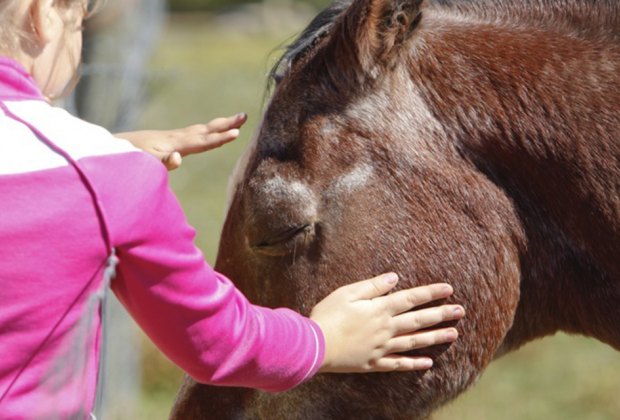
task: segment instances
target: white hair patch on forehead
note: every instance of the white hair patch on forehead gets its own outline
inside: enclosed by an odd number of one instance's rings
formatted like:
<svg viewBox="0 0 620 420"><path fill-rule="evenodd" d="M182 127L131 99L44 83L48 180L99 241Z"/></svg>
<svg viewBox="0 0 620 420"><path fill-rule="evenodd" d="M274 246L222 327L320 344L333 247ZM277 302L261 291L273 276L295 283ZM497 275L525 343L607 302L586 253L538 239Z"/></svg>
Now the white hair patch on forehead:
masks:
<svg viewBox="0 0 620 420"><path fill-rule="evenodd" d="M285 180L280 175L276 175L264 182L263 190L266 194L274 196L285 195L299 197L309 196L313 194L307 185L297 180Z"/></svg>
<svg viewBox="0 0 620 420"><path fill-rule="evenodd" d="M327 191L328 194L341 194L343 193L350 194L365 186L374 174L374 168L369 164L365 163L357 166L347 173L338 178L335 182L331 184Z"/></svg>
<svg viewBox="0 0 620 420"><path fill-rule="evenodd" d="M304 207L299 209L301 214L308 217L312 217L316 215L318 202L316 194L310 189L308 185L298 180L287 180L276 174L275 176L265 181L261 187L261 191L264 195L265 199L277 202L283 199Z"/></svg>

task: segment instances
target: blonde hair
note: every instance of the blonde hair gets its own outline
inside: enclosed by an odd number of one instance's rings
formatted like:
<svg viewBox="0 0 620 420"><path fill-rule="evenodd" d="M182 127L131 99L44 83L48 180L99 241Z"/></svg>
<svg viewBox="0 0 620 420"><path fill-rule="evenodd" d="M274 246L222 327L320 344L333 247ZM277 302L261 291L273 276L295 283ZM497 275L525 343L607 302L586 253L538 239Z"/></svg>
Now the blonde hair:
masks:
<svg viewBox="0 0 620 420"><path fill-rule="evenodd" d="M22 0L0 0L0 54L5 54L17 51L20 41L25 39L28 40L30 35L24 28L20 27L18 22L15 21L15 15ZM87 0L86 18L90 17L103 6L106 0ZM69 8L83 3L85 0L55 0L54 3L63 8Z"/></svg>
<svg viewBox="0 0 620 420"><path fill-rule="evenodd" d="M15 10L19 4L19 2L14 0L0 0L0 53L4 53L14 51L22 31L21 28L17 28L14 20Z"/></svg>

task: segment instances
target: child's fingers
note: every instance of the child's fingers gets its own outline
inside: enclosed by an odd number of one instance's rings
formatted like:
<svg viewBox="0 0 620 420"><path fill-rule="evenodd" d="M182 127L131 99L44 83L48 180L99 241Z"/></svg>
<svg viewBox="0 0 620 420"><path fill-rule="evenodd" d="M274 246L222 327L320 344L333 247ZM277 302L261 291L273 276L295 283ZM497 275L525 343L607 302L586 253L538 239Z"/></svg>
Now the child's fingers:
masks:
<svg viewBox="0 0 620 420"><path fill-rule="evenodd" d="M386 344L386 353L399 353L423 348L441 344L445 344L453 342L458 338L458 333L456 329L452 328L446 328L432 331L427 331L414 334L400 336L392 339Z"/></svg>
<svg viewBox="0 0 620 420"><path fill-rule="evenodd" d="M247 120L247 114L243 113L240 113L230 117L217 118L212 120L206 124L207 129L209 133L215 133L220 132L227 131L234 128L240 128Z"/></svg>
<svg viewBox="0 0 620 420"><path fill-rule="evenodd" d="M162 161L168 170L172 170L176 169L181 166L182 162L182 157L180 153L177 152L173 152L164 156L162 159Z"/></svg>
<svg viewBox="0 0 620 420"><path fill-rule="evenodd" d="M350 294L352 300L360 300L377 298L389 292L395 286L398 281L398 276L394 273L387 273L371 279L365 280L347 285L340 288L343 291Z"/></svg>
<svg viewBox="0 0 620 420"><path fill-rule="evenodd" d="M240 135L239 129L231 129L221 133L216 133L210 134L207 138L206 145L206 150L214 149L234 140Z"/></svg>
<svg viewBox="0 0 620 420"><path fill-rule="evenodd" d="M390 355L381 358L374 363L369 367L368 372L382 372L405 371L427 370L432 367L433 363L432 359L425 357L411 357Z"/></svg>
<svg viewBox="0 0 620 420"><path fill-rule="evenodd" d="M441 305L443 306L427 308L401 314L393 318L394 323L395 335L405 334L432 327L443 322L459 320L463 317L465 313L463 308L458 305Z"/></svg>
<svg viewBox="0 0 620 420"><path fill-rule="evenodd" d="M188 128L190 131L188 135L182 136L181 140L177 141L177 145L176 150L183 156L205 152L219 147L236 139L240 133L239 129L234 128L223 132L218 132L210 133L203 124L202 126L193 126Z"/></svg>
<svg viewBox="0 0 620 420"><path fill-rule="evenodd" d="M453 289L449 284L439 283L408 289L402 290L381 298L383 302L389 310L391 315L394 315L406 312L415 307L423 305L432 301L449 297L453 293Z"/></svg>
<svg viewBox="0 0 620 420"><path fill-rule="evenodd" d="M217 118L205 124L198 124L190 126L180 130L170 130L172 137L169 146L183 156L207 151L221 146L236 139L239 135L239 129L247 120L247 114L241 113L230 117L222 118Z"/></svg>

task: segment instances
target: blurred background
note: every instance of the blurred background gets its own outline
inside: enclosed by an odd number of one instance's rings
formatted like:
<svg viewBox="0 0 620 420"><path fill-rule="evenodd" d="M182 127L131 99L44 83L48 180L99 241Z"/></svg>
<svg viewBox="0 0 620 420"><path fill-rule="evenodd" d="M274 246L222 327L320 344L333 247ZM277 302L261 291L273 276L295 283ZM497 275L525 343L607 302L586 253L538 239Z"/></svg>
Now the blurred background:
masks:
<svg viewBox="0 0 620 420"><path fill-rule="evenodd" d="M265 0L261 2L242 0L108 0L104 9L87 24L83 77L74 96L66 105L77 114L114 132L135 129L172 129L242 112L249 113L249 120L237 142L203 155L186 158L181 168L170 174L172 186L184 207L189 221L197 229L197 242L210 263L214 262L224 215L227 181L236 160L255 129L265 102L267 73L286 43L305 26L319 9L328 3L324 0ZM593 340L560 334L528 345L492 364L475 388L438 413L436 419L620 419L620 354ZM105 419L167 419L183 374L152 346L116 303L112 315L112 337L108 346Z"/></svg>

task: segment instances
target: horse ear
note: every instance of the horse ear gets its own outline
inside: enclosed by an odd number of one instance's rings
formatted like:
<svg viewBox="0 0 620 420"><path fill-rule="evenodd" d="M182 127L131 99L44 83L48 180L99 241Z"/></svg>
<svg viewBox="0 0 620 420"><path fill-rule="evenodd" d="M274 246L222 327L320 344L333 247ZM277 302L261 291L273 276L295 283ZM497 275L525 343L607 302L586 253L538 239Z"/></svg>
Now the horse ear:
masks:
<svg viewBox="0 0 620 420"><path fill-rule="evenodd" d="M353 65L367 77L376 75L380 68L391 65L398 56L400 49L412 35L418 26L422 18L423 0L354 0L340 22L341 26L334 31L337 53L339 57L350 62L345 65ZM345 57L354 58L354 64Z"/></svg>

